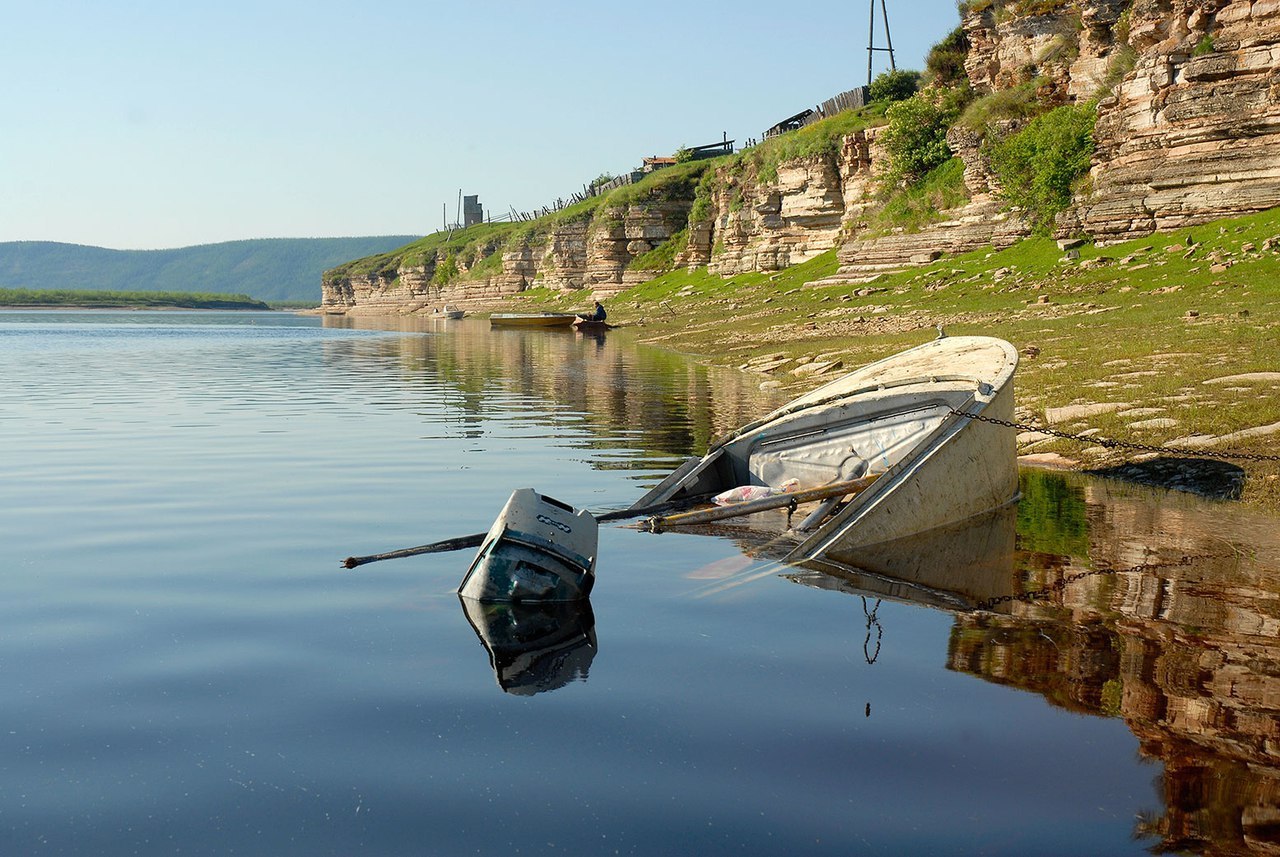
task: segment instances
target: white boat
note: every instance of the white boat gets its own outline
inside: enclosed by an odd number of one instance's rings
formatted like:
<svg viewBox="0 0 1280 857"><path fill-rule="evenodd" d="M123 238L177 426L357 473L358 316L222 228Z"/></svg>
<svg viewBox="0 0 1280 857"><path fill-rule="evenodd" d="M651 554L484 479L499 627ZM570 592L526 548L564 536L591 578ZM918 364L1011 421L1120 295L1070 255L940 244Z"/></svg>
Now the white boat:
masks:
<svg viewBox="0 0 1280 857"><path fill-rule="evenodd" d="M587 598L594 583L599 524L589 511L580 510L528 488L515 490L484 539L458 590L460 596L483 602L570 601Z"/></svg>
<svg viewBox="0 0 1280 857"><path fill-rule="evenodd" d="M800 487L790 499L787 494L732 506L650 520L650 529L661 530L751 514L749 524L782 539L789 549L785 561L795 562L832 552L889 543L938 528L952 526L1015 501L1018 494L1015 432L988 419L1012 421L1017 352L1009 342L989 337L959 336L940 338L866 366L806 394L716 443L703 458L689 460L634 504L633 508L676 500L708 497L746 485L777 489L795 479ZM781 522L779 507L788 507L785 523Z"/></svg>
<svg viewBox="0 0 1280 857"><path fill-rule="evenodd" d="M490 316L491 326L518 327L571 327L578 318L576 314L545 312L541 313L498 313Z"/></svg>
<svg viewBox="0 0 1280 857"><path fill-rule="evenodd" d="M430 318L445 319L460 319L464 317L465 311L448 304L446 304L442 307L433 308L430 314Z"/></svg>

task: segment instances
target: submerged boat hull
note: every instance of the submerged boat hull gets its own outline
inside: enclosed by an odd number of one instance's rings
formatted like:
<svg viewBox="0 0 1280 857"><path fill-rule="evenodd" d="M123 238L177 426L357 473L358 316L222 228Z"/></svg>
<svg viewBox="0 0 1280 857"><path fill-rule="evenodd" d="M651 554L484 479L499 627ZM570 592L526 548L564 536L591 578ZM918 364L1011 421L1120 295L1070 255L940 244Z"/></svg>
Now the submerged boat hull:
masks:
<svg viewBox="0 0 1280 857"><path fill-rule="evenodd" d="M517 489L512 495L482 543L458 590L460 596L483 602L541 602L570 601L586 598L593 586L598 533L598 524L588 511L580 511L530 489Z"/></svg>
<svg viewBox="0 0 1280 857"><path fill-rule="evenodd" d="M813 391L740 430L711 449L702 459L689 462L634 504L639 506L715 493L741 485L776 485L794 477L806 488L875 476L866 490L803 512L804 522L793 529L790 516L785 527L794 562L837 548L846 549L889 542L961 522L1011 502L1017 495L1016 440L1011 428L961 415L1013 421L1013 379L1018 354L1008 342L988 337L945 337L873 363Z"/></svg>

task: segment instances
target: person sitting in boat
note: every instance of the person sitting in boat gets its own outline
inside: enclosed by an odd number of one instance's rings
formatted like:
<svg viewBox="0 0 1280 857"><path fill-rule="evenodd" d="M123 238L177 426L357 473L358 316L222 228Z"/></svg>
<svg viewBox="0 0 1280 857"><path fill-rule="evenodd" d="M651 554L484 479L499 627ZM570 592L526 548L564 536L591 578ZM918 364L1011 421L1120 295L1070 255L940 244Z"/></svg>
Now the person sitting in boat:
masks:
<svg viewBox="0 0 1280 857"><path fill-rule="evenodd" d="M606 320L607 314L602 304L597 300L594 305L594 311L588 314L580 314L578 317L585 321L602 322Z"/></svg>

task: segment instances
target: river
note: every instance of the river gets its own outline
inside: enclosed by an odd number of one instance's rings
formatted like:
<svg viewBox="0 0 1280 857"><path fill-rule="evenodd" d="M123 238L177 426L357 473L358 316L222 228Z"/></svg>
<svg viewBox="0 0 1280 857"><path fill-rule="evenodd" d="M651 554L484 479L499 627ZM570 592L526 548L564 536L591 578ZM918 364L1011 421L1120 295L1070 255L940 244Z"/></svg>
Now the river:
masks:
<svg viewBox="0 0 1280 857"><path fill-rule="evenodd" d="M912 583L772 565L732 539L601 526L597 585L584 609L523 618L520 641L504 637L512 616L469 614L454 593L472 552L420 556L341 570L340 559L486 530L512 490L531 486L582 508L620 509L714 437L779 404L753 381L638 344L628 332L491 331L483 321L321 319L281 313L5 312L0 312L0 531L8 558L0 580L0 846L5 854L1140 854L1155 849L1210 853L1271 853L1280 843L1280 562L1274 522L1227 504L1079 476L1025 470L1020 506L940 545L921 541Z"/></svg>

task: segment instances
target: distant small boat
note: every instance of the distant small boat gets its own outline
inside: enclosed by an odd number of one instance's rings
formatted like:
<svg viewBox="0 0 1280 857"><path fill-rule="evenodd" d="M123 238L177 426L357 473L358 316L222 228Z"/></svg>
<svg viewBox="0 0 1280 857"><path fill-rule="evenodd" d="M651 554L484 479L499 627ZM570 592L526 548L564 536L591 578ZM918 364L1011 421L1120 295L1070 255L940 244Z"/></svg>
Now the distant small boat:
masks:
<svg viewBox="0 0 1280 857"><path fill-rule="evenodd" d="M578 330L589 331L602 331L611 329L615 326L603 320L596 320L586 319L579 317L573 324Z"/></svg>
<svg viewBox="0 0 1280 857"><path fill-rule="evenodd" d="M491 326L518 327L570 327L579 317L573 314L544 312L546 313L501 313L490 315Z"/></svg>
<svg viewBox="0 0 1280 857"><path fill-rule="evenodd" d="M955 525L1012 502L1018 495L1015 436L1005 425L1013 419L1013 378L1019 355L1010 343L989 336L944 337L868 365L799 398L715 444L702 459L690 459L637 502L634 507L714 495L749 485L765 497L731 506L650 519L651 529L705 524L743 513L790 547L784 561L793 562L899 540L938 528ZM800 484L790 507L826 492L834 492L796 525L756 513L782 507L790 501L778 486L793 480Z"/></svg>
<svg viewBox="0 0 1280 857"><path fill-rule="evenodd" d="M593 585L598 539L598 523L589 511L580 510L528 488L515 490L483 541L458 590L460 596L484 602L513 602L572 601L587 597Z"/></svg>
<svg viewBox="0 0 1280 857"><path fill-rule="evenodd" d="M433 308L430 314L431 318L454 319L459 319L464 317L465 311L447 304L442 307Z"/></svg>

